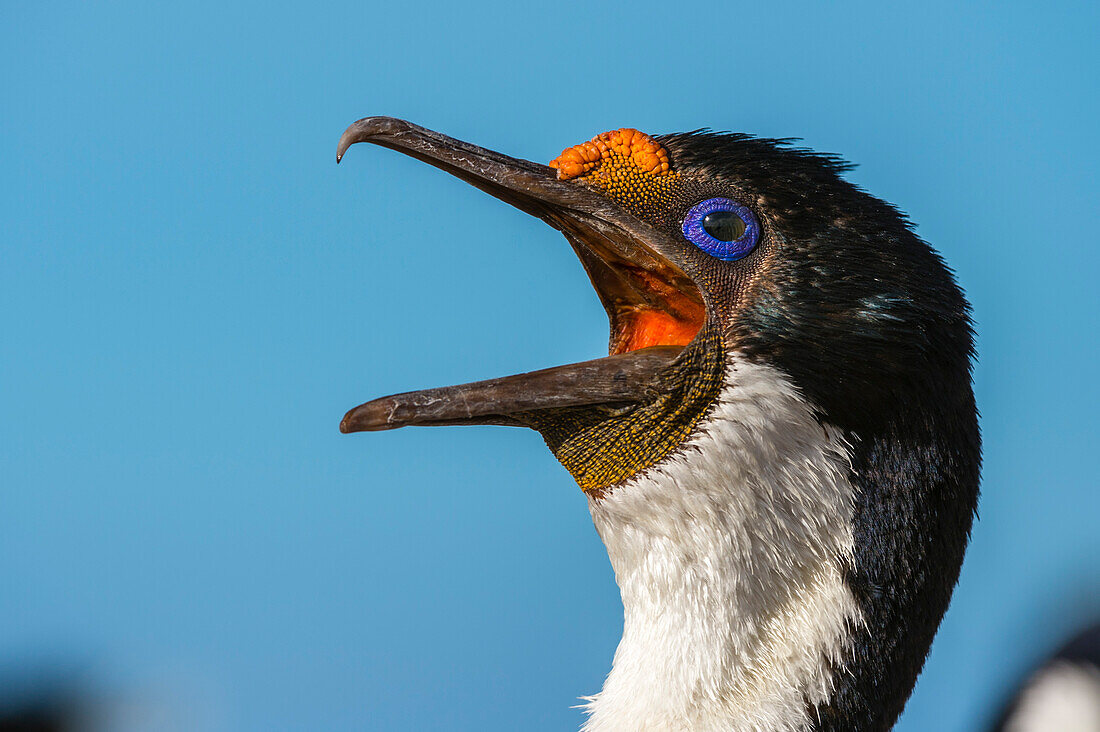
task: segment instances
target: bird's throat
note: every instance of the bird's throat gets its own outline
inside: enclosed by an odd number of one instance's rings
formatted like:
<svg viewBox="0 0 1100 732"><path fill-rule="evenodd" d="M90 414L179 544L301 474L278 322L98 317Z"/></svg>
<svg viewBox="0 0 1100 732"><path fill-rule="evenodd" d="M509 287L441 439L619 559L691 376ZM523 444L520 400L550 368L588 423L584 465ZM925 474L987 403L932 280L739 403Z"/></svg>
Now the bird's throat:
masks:
<svg viewBox="0 0 1100 732"><path fill-rule="evenodd" d="M582 489L594 496L599 496L609 486L615 485L656 464L680 446L716 401L721 390L725 369L725 354L717 327L709 323L682 352L676 362L663 373L660 392L647 402L625 410L613 411L597 408L585 408L549 411L519 415L524 423L540 432L557 459L568 469Z"/></svg>

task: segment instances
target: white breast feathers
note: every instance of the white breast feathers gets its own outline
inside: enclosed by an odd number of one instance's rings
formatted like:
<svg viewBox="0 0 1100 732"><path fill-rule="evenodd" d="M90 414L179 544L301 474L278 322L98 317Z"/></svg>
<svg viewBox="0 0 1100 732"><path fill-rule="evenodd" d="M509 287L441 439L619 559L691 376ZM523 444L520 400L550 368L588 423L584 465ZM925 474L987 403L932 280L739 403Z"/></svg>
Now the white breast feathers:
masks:
<svg viewBox="0 0 1100 732"><path fill-rule="evenodd" d="M811 408L781 371L732 356L719 400L685 444L660 463L589 502L592 515L614 568L624 604L624 633L603 691L588 699L585 732L631 732L677 730L700 732L739 730L770 732L807 729L811 721L808 705L823 702L833 689L833 668L842 666L851 631L860 622L858 605L843 580L843 567L852 560L854 488L849 479L849 449L839 431L814 419Z"/></svg>

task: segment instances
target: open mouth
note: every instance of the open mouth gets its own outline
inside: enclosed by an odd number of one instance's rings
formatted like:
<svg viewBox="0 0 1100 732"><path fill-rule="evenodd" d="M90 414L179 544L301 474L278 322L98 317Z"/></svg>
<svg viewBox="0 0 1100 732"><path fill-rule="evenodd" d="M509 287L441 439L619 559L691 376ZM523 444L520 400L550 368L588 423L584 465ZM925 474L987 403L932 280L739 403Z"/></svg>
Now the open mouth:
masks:
<svg viewBox="0 0 1100 732"><path fill-rule="evenodd" d="M623 409L651 400L667 388L659 376L675 363L683 347L693 340L706 321L706 309L697 286L669 257L676 245L670 236L635 217L603 195L577 182L560 180L554 168L490 151L395 118L369 117L352 124L339 139L337 163L353 143L367 142L393 149L433 165L542 220L563 233L581 261L609 316L610 330L609 357L475 383L404 393L370 401L349 411L340 423L341 432L375 431L413 425L492 424L529 425L533 414L583 407Z"/></svg>

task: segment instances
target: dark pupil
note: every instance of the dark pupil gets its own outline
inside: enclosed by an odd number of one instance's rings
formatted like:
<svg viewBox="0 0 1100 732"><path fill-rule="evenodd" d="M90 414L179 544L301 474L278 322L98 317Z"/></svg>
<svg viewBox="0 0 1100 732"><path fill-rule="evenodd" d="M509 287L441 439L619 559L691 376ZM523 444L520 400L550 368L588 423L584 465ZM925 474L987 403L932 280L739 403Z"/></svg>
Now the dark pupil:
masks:
<svg viewBox="0 0 1100 732"><path fill-rule="evenodd" d="M706 215L702 221L702 227L707 233L719 241L730 242L737 240L743 235L746 229L746 224L736 213L729 211L716 211Z"/></svg>

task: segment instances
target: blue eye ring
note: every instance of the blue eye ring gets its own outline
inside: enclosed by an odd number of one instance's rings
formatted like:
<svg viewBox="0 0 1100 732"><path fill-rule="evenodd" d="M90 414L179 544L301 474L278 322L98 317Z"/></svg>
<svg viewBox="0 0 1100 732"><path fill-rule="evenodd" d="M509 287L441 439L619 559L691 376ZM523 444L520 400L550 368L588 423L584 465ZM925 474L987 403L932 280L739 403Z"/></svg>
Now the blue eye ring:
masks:
<svg viewBox="0 0 1100 732"><path fill-rule="evenodd" d="M744 258L756 247L760 234L760 226L755 216L750 209L728 198L719 197L705 200L692 207L683 220L682 229L684 236L705 253L723 261L734 261ZM723 241L714 237L703 228L703 220L710 214L716 212L731 212L737 215L745 225L745 229L739 238L732 241Z"/></svg>

